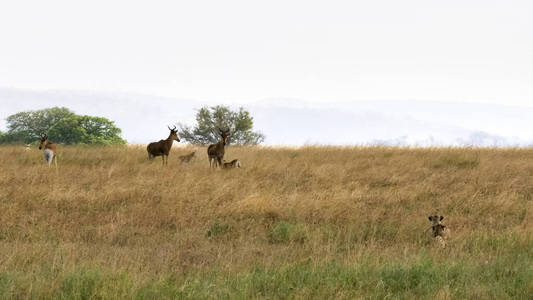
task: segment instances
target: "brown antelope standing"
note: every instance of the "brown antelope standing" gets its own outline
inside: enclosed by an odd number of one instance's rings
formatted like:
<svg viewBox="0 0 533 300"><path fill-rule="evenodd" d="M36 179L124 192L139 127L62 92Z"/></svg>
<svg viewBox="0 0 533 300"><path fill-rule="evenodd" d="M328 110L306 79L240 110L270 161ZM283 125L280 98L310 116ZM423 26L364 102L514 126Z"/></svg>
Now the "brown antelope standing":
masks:
<svg viewBox="0 0 533 300"><path fill-rule="evenodd" d="M230 162L223 161L223 163L222 167L225 169L236 168L240 168L241 166L241 164L239 160L237 159L235 159Z"/></svg>
<svg viewBox="0 0 533 300"><path fill-rule="evenodd" d="M196 150L190 153L190 154L179 156L179 159L181 163L186 163L190 162L195 155Z"/></svg>
<svg viewBox="0 0 533 300"><path fill-rule="evenodd" d="M432 235L434 239L440 246L444 248L448 239L450 234L450 230L444 225L440 222L442 221L444 217L435 215L433 216L429 216L428 218L431 223L432 221L432 225L431 227L432 231Z"/></svg>
<svg viewBox="0 0 533 300"><path fill-rule="evenodd" d="M218 166L222 166L222 161L224 156L225 150L224 150L229 134L229 129L223 131L219 128L218 128L221 139L218 143L210 145L207 150L210 167L216 168L218 164Z"/></svg>
<svg viewBox="0 0 533 300"><path fill-rule="evenodd" d="M170 134L166 140L162 140L148 144L147 149L149 159L152 159L157 156L162 156L163 164L165 166L165 156L166 158L166 164L168 164L168 156L174 140L180 142L179 137L178 139L176 127L172 129L168 126L167 126L170 131Z"/></svg>
<svg viewBox="0 0 533 300"><path fill-rule="evenodd" d="M39 149L44 149L43 154L44 154L45 162L48 164L49 168L53 159L57 169L57 149L56 144L53 143L49 141L47 135L45 134L41 135Z"/></svg>

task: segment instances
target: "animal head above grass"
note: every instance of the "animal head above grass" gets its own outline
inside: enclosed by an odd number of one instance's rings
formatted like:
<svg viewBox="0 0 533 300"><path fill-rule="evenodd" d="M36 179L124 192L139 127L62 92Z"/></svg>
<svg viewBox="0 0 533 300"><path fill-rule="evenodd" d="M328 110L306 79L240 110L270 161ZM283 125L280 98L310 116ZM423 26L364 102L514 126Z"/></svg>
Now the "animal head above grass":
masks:
<svg viewBox="0 0 533 300"><path fill-rule="evenodd" d="M48 142L48 138L46 134L41 134L39 147L40 151L43 147L45 147Z"/></svg>
<svg viewBox="0 0 533 300"><path fill-rule="evenodd" d="M229 129L222 130L221 128L218 128L219 133L221 136L222 137L221 142L222 142L224 146L225 145L227 144L227 139L230 135L230 133Z"/></svg>
<svg viewBox="0 0 533 300"><path fill-rule="evenodd" d="M178 136L177 135L177 130L175 125L174 128L169 128L171 127L167 126L170 131L170 135L169 135L168 139L178 141L176 142L180 142L180 140Z"/></svg>

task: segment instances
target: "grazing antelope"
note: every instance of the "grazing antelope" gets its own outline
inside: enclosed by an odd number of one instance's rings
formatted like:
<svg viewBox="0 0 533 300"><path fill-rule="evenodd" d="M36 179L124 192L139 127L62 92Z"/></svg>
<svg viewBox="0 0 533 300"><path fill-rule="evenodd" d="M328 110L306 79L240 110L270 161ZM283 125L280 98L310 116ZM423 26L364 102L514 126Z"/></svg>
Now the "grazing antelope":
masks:
<svg viewBox="0 0 533 300"><path fill-rule="evenodd" d="M189 163L195 155L196 150L190 153L190 154L179 156L179 159L181 163Z"/></svg>
<svg viewBox="0 0 533 300"><path fill-rule="evenodd" d="M222 131L219 127L218 129L220 134L222 138L221 139L218 143L210 145L207 150L210 167L216 168L218 164L218 166L222 166L222 162L224 155L225 151L224 148L226 144L228 136L229 136L229 129Z"/></svg>
<svg viewBox="0 0 533 300"><path fill-rule="evenodd" d="M222 166L225 169L236 168L240 168L241 166L241 164L239 160L237 159L235 159L230 162L226 162L224 159Z"/></svg>
<svg viewBox="0 0 533 300"><path fill-rule="evenodd" d="M162 140L148 144L147 149L149 159L152 159L157 156L162 156L163 164L165 166L165 156L166 158L166 164L168 164L168 156L174 140L180 143L180 140L177 135L176 126L172 129L168 126L167 126L170 131L170 134L166 140Z"/></svg>
<svg viewBox="0 0 533 300"><path fill-rule="evenodd" d="M44 149L43 153L44 155L45 161L48 165L50 167L52 160L54 160L56 168L57 168L57 149L56 144L53 143L49 141L47 135L45 134L41 135L39 149Z"/></svg>
<svg viewBox="0 0 533 300"><path fill-rule="evenodd" d="M432 231L432 235L434 239L440 246L444 248L448 239L450 234L450 230L444 225L440 222L442 221L444 217L435 215L433 216L429 216L429 221L433 223L431 227Z"/></svg>

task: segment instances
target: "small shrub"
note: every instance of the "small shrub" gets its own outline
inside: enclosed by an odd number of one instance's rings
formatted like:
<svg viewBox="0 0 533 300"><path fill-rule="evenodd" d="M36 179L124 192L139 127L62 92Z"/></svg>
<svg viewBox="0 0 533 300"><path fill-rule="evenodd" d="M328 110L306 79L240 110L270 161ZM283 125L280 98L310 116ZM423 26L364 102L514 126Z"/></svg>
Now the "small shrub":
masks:
<svg viewBox="0 0 533 300"><path fill-rule="evenodd" d="M269 237L269 241L272 243L282 243L288 241L289 233L289 224L284 222L278 222L273 228L270 233Z"/></svg>
<svg viewBox="0 0 533 300"><path fill-rule="evenodd" d="M207 237L214 237L221 236L229 232L231 228L230 227L228 224L222 224L217 221L215 221L210 227L210 228L207 232Z"/></svg>
<svg viewBox="0 0 533 300"><path fill-rule="evenodd" d="M294 225L283 221L277 223L272 229L269 234L269 243L285 243L290 242L303 243L307 240L307 235L303 226L299 225Z"/></svg>

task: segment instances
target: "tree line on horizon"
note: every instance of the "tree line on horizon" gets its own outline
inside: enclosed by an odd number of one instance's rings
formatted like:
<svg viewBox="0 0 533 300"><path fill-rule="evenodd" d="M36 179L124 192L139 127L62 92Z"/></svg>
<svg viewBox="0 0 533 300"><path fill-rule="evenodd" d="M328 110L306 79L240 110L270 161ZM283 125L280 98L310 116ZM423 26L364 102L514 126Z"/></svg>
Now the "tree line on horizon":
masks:
<svg viewBox="0 0 533 300"><path fill-rule="evenodd" d="M122 130L115 125L114 121L102 117L77 114L65 107L54 107L43 109L16 113L7 117L7 132L0 131L0 144L14 144L21 143L28 144L37 142L42 134L47 134L50 140L56 143L69 144L102 145L123 145L128 142L121 137ZM248 111L241 107L235 111L226 106L219 105L211 107L204 106L198 110L196 116L196 122L194 126L178 123L180 139L192 144L203 145L217 142L220 138L217 133L219 128L229 129L231 134L228 140L228 144L255 145L264 141L265 135L253 131L253 119ZM154 137L155 140L162 137Z"/></svg>

